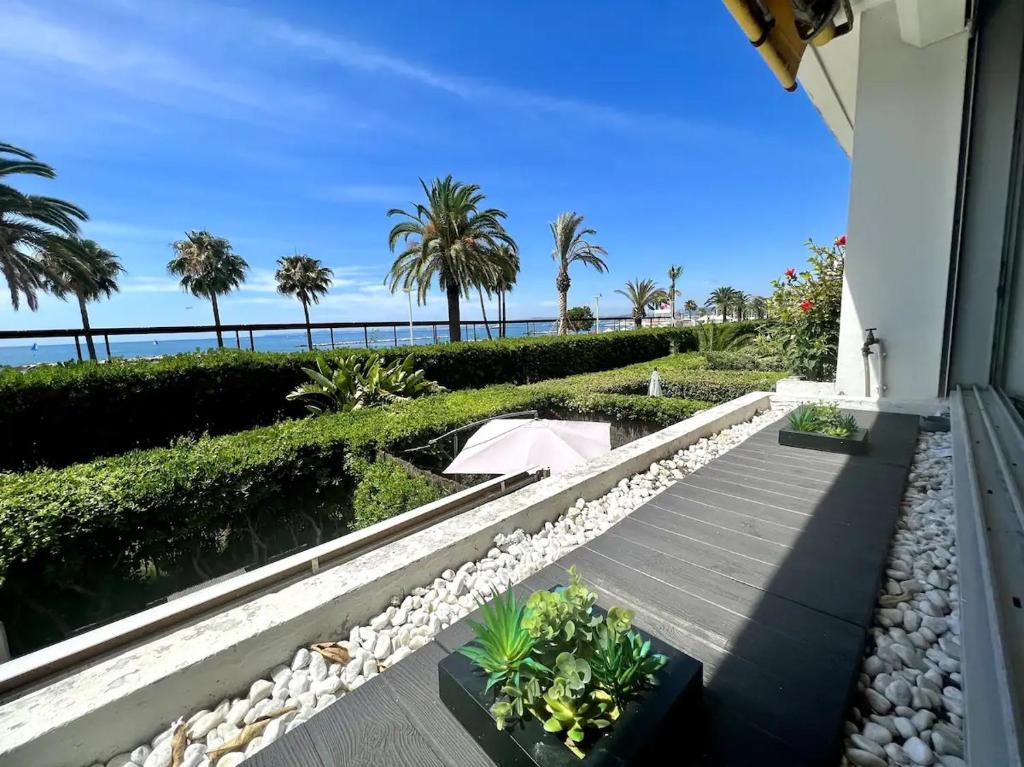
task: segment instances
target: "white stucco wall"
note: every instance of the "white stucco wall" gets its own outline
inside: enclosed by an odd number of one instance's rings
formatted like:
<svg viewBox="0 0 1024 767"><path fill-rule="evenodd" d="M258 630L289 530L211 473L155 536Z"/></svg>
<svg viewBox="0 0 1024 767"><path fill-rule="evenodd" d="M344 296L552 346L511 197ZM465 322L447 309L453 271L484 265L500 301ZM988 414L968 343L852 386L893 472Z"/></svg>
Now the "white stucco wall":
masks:
<svg viewBox="0 0 1024 767"><path fill-rule="evenodd" d="M937 396L959 155L968 37L966 31L921 49L901 41L895 5L887 3L861 13L856 109L846 271L843 298L836 392L853 396L864 396L864 365L861 350L865 328L875 327L886 347L884 396L903 399L924 399Z"/></svg>

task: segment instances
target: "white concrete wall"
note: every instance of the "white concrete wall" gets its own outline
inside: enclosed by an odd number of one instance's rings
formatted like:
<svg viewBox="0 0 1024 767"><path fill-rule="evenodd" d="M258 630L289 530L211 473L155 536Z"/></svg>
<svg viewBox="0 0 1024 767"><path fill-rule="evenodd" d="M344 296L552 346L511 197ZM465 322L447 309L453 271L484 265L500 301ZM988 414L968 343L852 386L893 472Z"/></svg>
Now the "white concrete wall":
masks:
<svg viewBox="0 0 1024 767"><path fill-rule="evenodd" d="M860 44L846 271L843 296L836 392L852 396L864 396L864 366L861 350L865 328L876 327L888 354L885 362L886 396L903 399L933 398L938 393L961 130L968 36L965 31L922 49L902 42L894 3L886 3L860 14Z"/></svg>

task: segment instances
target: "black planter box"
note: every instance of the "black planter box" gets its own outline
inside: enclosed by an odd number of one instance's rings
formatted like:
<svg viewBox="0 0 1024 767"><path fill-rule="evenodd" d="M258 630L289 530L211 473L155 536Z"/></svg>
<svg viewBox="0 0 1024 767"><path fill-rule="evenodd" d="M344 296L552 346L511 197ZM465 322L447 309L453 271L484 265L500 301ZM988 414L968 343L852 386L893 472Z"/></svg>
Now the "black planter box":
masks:
<svg viewBox="0 0 1024 767"><path fill-rule="evenodd" d="M779 445L835 453L851 455L863 455L867 452L869 433L867 429L858 429L851 437L837 437L818 433L797 431L785 428L779 430Z"/></svg>
<svg viewBox="0 0 1024 767"><path fill-rule="evenodd" d="M524 722L508 723L503 731L498 731L489 710L494 700L494 691L484 693L486 676L466 658L455 651L439 662L439 691L441 700L499 767L575 767L643 765L665 760L663 754L672 754L671 764L685 764L689 755L681 753L684 744L695 742L701 717L702 663L638 629L633 629L646 639L650 639L652 652L664 655L668 660L657 675L658 684L643 691L621 709L619 718L610 727L585 743L586 756L581 760L564 745L564 735L545 732L540 721L531 716Z"/></svg>

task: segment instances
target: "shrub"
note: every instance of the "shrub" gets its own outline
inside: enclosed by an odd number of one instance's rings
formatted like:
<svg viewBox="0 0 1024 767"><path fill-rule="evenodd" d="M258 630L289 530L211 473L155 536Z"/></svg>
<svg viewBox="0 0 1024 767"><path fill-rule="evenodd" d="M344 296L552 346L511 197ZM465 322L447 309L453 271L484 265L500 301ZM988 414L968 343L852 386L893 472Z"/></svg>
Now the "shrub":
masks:
<svg viewBox="0 0 1024 767"><path fill-rule="evenodd" d="M347 356L330 362L322 356L317 359L315 367L304 367L303 371L309 379L286 396L287 400L300 400L313 415L336 411L344 412L426 395L444 389L426 378L422 370L415 370L413 355L387 363L375 352L365 357Z"/></svg>
<svg viewBox="0 0 1024 767"><path fill-rule="evenodd" d="M834 380L837 360L845 246L845 236L840 236L831 247L819 246L809 239L806 244L811 253L808 261L810 268L798 274L794 268L787 269L783 277L772 282L774 291L769 303L769 321L766 328L793 373L817 381Z"/></svg>
<svg viewBox="0 0 1024 767"><path fill-rule="evenodd" d="M694 327L697 340L697 349L702 352L719 351L732 351L740 349L751 343L756 335L756 327L752 322L741 321L726 323L703 323Z"/></svg>
<svg viewBox="0 0 1024 767"><path fill-rule="evenodd" d="M589 306L578 306L567 309L566 316L569 330L573 332L588 332L593 328L595 319L592 311Z"/></svg>
<svg viewBox="0 0 1024 767"><path fill-rule="evenodd" d="M175 355L152 361L116 361L112 363L38 367L27 372L0 370L0 469L21 469L44 465L56 467L140 448L167 446L180 436L231 433L304 414L301 405L284 399L304 378L301 368L314 365L317 353L267 353L231 350ZM694 350L696 343L691 329L660 328L615 333L457 343L432 346L378 350L383 360L390 362L411 355L426 377L449 389L475 388L500 383L524 383L599 370L657 358L668 353L673 342L679 351ZM348 356L364 357L371 352L348 350L326 353L327 360Z"/></svg>
<svg viewBox="0 0 1024 767"><path fill-rule="evenodd" d="M708 369L715 370L736 370L769 372L786 370L786 364L781 355L773 352L769 349L758 348L754 349L748 348L741 351L726 351L706 352L702 355L706 361Z"/></svg>
<svg viewBox="0 0 1024 767"><path fill-rule="evenodd" d="M439 484L432 482L421 474L412 472L397 461L386 457L382 457L367 466L356 486L352 497L353 529L361 529L438 499L447 494Z"/></svg>

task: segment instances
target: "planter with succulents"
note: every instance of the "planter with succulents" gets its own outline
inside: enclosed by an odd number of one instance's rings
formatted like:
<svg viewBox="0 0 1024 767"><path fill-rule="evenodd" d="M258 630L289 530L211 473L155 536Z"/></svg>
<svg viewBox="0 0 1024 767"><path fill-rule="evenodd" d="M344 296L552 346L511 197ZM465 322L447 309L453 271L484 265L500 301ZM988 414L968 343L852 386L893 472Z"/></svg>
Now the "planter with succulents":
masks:
<svg viewBox="0 0 1024 767"><path fill-rule="evenodd" d="M481 608L481 623L471 622L476 638L439 663L439 690L442 701L497 765L504 767L555 767L645 764L662 748L682 758L679 745L694 741L686 736L699 720L702 685L702 663L632 626L633 612L612 606L607 611L596 605L597 596L582 584L572 569L570 586L535 592L524 604L510 590Z"/></svg>
<svg viewBox="0 0 1024 767"><path fill-rule="evenodd" d="M789 427L781 429L779 433L779 445L850 455L862 455L867 452L869 433L868 429L860 428L852 415L843 414L835 404L801 405L788 416Z"/></svg>

